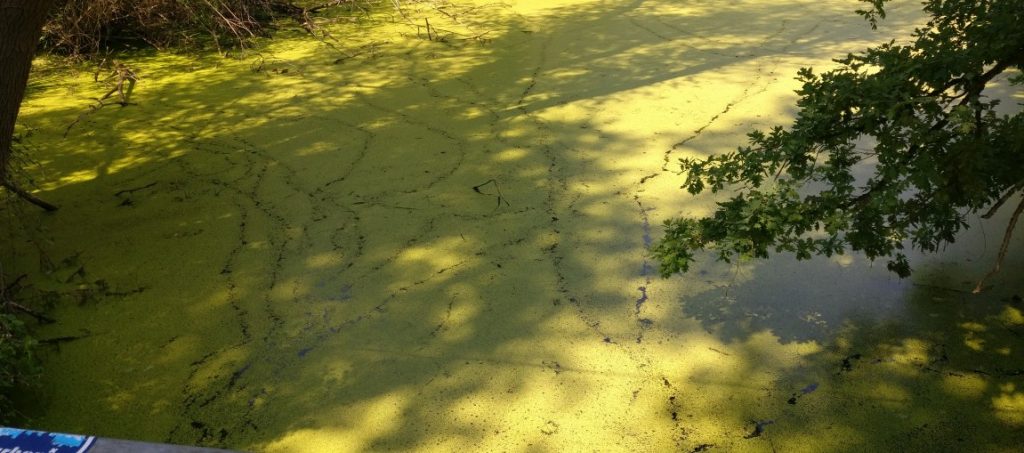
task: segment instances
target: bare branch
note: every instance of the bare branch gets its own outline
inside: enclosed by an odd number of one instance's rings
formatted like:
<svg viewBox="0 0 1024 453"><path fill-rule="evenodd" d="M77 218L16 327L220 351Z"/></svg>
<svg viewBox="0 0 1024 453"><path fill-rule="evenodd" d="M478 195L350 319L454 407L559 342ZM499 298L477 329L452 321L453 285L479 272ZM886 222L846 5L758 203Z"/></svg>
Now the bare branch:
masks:
<svg viewBox="0 0 1024 453"><path fill-rule="evenodd" d="M1024 181L1020 181L1009 188L995 203L985 214L981 216L984 219L988 219L992 217L1013 194L1019 190L1021 185L1024 184Z"/></svg>
<svg viewBox="0 0 1024 453"><path fill-rule="evenodd" d="M35 196L14 184L13 182L5 180L0 185L13 193L23 199L49 212L58 211L58 207L43 200Z"/></svg>
<svg viewBox="0 0 1024 453"><path fill-rule="evenodd" d="M1017 223L1024 209L1024 198L1022 198L1011 218L1007 226L999 252L993 269L980 280L972 292L972 293L977 294L983 291L983 287L986 280L1000 271L1002 263L1008 250L1010 241Z"/></svg>

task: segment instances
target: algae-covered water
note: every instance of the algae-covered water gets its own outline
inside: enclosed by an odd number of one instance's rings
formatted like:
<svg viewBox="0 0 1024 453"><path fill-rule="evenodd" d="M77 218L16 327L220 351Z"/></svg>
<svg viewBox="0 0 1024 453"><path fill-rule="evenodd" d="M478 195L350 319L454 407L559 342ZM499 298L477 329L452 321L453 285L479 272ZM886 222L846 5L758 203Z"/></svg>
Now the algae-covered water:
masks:
<svg viewBox="0 0 1024 453"><path fill-rule="evenodd" d="M907 33L919 18L914 4L898 4L883 29L874 33L852 11L858 5L843 0L565 1L422 3L349 16L329 26L330 44L287 30L261 47L224 57L141 53L124 59L141 77L127 107L90 108L108 89L89 71L38 62L20 121L38 195L62 207L55 215L6 206L5 272L31 274L30 295L51 305L56 324L40 327L45 371L38 390L23 400L32 428L258 451L436 450L539 451L1014 451L1024 444L1024 257L1018 238L1003 270L980 296L969 291L992 264L1007 216L973 224L962 240L937 256L914 257L915 277L901 281L857 254L800 263L788 256L731 265L704 260L687 275L661 280L645 251L668 216L708 214L715 199L684 194L677 158L733 150L752 128L788 122L793 112L798 67L827 68L831 58Z"/></svg>

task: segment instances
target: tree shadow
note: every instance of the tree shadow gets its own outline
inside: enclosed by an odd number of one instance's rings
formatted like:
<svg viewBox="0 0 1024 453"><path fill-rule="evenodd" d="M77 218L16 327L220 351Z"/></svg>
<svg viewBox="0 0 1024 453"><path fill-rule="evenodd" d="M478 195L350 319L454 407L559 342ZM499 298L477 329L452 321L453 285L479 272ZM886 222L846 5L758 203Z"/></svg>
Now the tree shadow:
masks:
<svg viewBox="0 0 1024 453"><path fill-rule="evenodd" d="M432 24L464 33L493 28L486 43L470 40L428 41L398 21L338 26L342 45L280 40L234 61L159 54L132 61L141 77L136 106L102 109L86 116L61 140L65 127L87 109L90 75L44 77L25 110L23 122L35 129L45 195L63 206L58 216L27 215L25 222L41 224L51 264L35 277L39 297L61 296L60 325L40 330L46 339L87 332L86 337L50 349L41 394L31 396L38 428L130 438L259 450L474 449L691 449L706 443L726 445L768 404L758 384L777 390L790 382L774 379L790 365L771 360L830 337L787 320L814 308L815 290L798 288L796 305L739 298L727 307L724 325L711 304L678 299L732 279L724 269L704 284L695 279L655 280L645 252L659 218L701 208L708 200L681 199L671 160L688 152L691 137L718 134L724 144L745 131L757 114L785 116L777 77L788 78L794 65L825 59L865 28L838 3L807 10L776 2L707 6L657 2L573 5L526 12L499 6L462 14L456 24L427 9ZM2 259L27 273L39 269L36 251L12 239ZM789 312L750 324L741 317L759 309ZM784 279L753 269L751 289L763 278L783 287ZM824 368L837 352L816 351L808 361ZM847 313L825 313L831 329ZM760 106L740 112L738 104L757 98ZM797 27L809 15L826 25Z"/></svg>
<svg viewBox="0 0 1024 453"><path fill-rule="evenodd" d="M751 392L749 403L742 406L748 424L734 429L726 447L787 450L811 448L821 451L839 451L893 449L955 449L995 451L1021 443L1021 357L1022 308L1019 295L976 296L963 291L916 286L904 297L905 311L898 319L869 321L850 319L819 348L809 348L784 367L753 366L738 372L736 378L767 382L760 392ZM745 342L734 338L729 352L744 357L745 363L764 364L763 353L754 346L759 334L751 334ZM945 278L959 278L962 270L954 268ZM764 429L755 433L759 422Z"/></svg>
<svg viewBox="0 0 1024 453"><path fill-rule="evenodd" d="M1008 212L997 219L972 222L972 228L938 256L912 255L917 270L911 278L901 281L881 268L874 269L860 256L799 261L784 255L767 261L737 265L707 264L698 272L713 281L707 290L686 296L680 301L681 315L698 321L701 327L725 343L721 351L740 364L729 371L736 382L761 382L760 392L749 392L744 408L747 425L734 427L727 447L787 450L807 448L823 451L932 449L999 450L1024 441L1021 431L1021 368L1024 358L1020 342L1024 327L1021 295L1024 291L1017 276L1024 265L1019 244L1013 247L1000 277L981 295L970 291L993 263L997 245L986 239L985 229L999 229L1007 220ZM791 346L793 357L780 357L763 346L765 342ZM707 371L695 379L720 382L727 380ZM731 275L732 283L715 276Z"/></svg>

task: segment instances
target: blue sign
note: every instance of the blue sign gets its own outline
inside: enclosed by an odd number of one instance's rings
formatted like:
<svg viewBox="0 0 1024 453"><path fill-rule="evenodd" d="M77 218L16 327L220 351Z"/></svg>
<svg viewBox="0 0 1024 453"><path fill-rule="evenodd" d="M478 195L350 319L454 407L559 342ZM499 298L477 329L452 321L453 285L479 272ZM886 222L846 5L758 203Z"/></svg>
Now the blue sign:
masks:
<svg viewBox="0 0 1024 453"><path fill-rule="evenodd" d="M27 430L12 428L0 427L0 453L86 453L93 444L95 437Z"/></svg>

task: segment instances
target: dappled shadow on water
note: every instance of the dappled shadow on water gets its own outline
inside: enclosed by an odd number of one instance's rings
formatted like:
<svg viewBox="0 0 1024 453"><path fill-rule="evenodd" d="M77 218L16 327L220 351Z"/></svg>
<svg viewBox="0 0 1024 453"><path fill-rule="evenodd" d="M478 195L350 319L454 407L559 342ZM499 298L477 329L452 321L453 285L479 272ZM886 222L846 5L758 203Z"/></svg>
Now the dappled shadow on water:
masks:
<svg viewBox="0 0 1024 453"><path fill-rule="evenodd" d="M1001 450L1024 441L1020 428L1024 420L1021 389L1024 384L1024 316L1023 288L1017 276L1024 263L1019 245L1013 248L1002 279L980 294L970 293L978 278L991 266L997 251L985 238L984 229L1005 225L1007 214L988 222L972 222L972 229L938 256L912 256L918 271L909 279L900 280L881 269L872 270L857 256L799 262L783 255L767 261L729 266L707 264L696 272L710 279L718 272L732 279L717 278L709 290L683 297L680 310L726 344L716 350L726 360L738 362L730 377L738 383L772 373L771 383L748 395L742 445L788 451L814 445L816 450L835 451L888 449ZM798 357L780 357L764 346L765 341L795 345ZM703 372L699 378L711 382L728 380ZM791 362L780 371L770 364L775 360Z"/></svg>
<svg viewBox="0 0 1024 453"><path fill-rule="evenodd" d="M827 339L826 348L805 352L796 364L776 376L772 386L764 388L750 399L761 403L742 406L748 420L742 445L788 450L814 445L816 449L829 451L930 449L1002 450L1023 440L1019 427L1022 422L1021 391L1024 356L1019 342L1024 334L1024 305L1015 289L979 296L957 289L914 287L908 291L903 313L893 319L848 319ZM766 328L786 327L787 322L762 321L746 341L735 340L721 351L749 365L736 374L753 377L765 371L765 351L750 346ZM819 305L841 302L841 295Z"/></svg>
<svg viewBox="0 0 1024 453"><path fill-rule="evenodd" d="M42 331L52 338L85 331L88 335L51 351L38 410L39 428L194 444L262 450L574 448L582 444L611 449L687 449L706 444L743 446L751 418L764 421L788 405L778 389L809 389L802 368L821 373L799 407L826 393L825 379L850 355L851 367L884 356L864 346L816 347L813 342L871 342L812 286L787 285L804 268L750 269L739 287L726 269L707 277L657 281L643 251L661 218L708 205L708 200L680 199L671 160L691 151L679 144L714 131L729 144L758 113L782 115L771 73L793 54L830 53L864 28L839 3L816 7L806 26L808 11L778 2L719 3L612 2L523 11L494 6L449 24L428 9L432 23L471 35L489 28L488 43L452 38L446 43L417 39L413 28L384 22L337 30L347 41L333 48L294 38L233 61L164 56L138 59L140 83L134 107L107 107L83 117L63 141L59 137L89 104L58 99L57 82L28 104L24 121L35 129L45 195L63 206L55 217L32 216L51 238L51 285L92 292L93 298L56 310L62 324ZM819 403L813 423L843 428L848 439L872 436L871 411L836 416L832 403ZM903 314L902 295L916 290L895 282L861 296ZM33 273L36 257L14 243L3 259ZM802 436L780 420L763 431L795 442ZM722 116L765 91L766 103L735 116ZM847 280L848 291L880 281L878 275ZM788 298L756 289L789 286ZM821 279L844 273L837 265Z"/></svg>
<svg viewBox="0 0 1024 453"><path fill-rule="evenodd" d="M701 322L709 330L725 341L742 340L753 332L769 331L783 342L827 342L839 332L846 321L856 319L865 322L894 319L903 316L905 308L904 298L912 289L912 282L904 281L882 269L866 269L863 264L851 268L826 259L816 259L812 262L800 262L789 256L783 255L761 265L720 266L714 288L686 299L682 306L683 311ZM770 267L770 272L763 272L762 267Z"/></svg>

